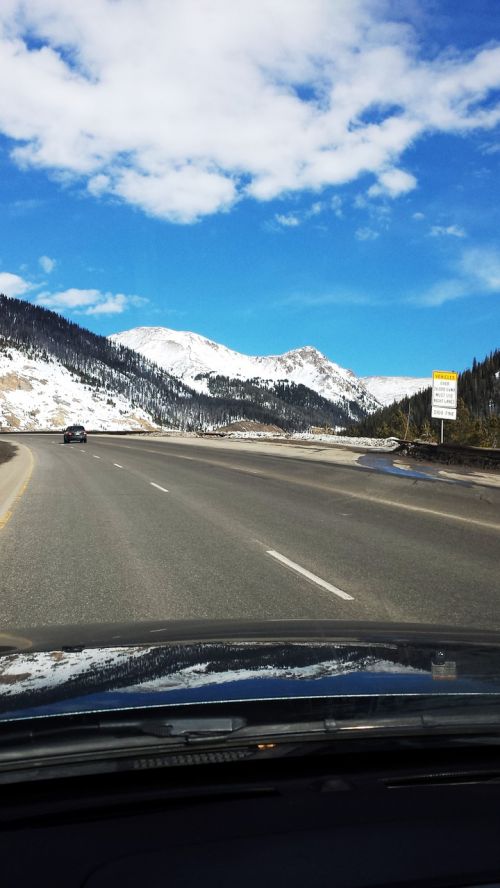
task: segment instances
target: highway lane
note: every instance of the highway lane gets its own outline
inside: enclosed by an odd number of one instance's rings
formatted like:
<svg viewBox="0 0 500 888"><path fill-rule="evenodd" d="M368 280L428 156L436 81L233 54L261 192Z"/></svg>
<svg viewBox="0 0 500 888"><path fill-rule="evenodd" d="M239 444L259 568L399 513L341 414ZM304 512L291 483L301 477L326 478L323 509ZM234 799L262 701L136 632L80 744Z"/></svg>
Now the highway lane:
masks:
<svg viewBox="0 0 500 888"><path fill-rule="evenodd" d="M35 470L26 491L0 535L0 617L3 627L123 620L201 618L328 618L446 623L500 628L500 489L430 482L384 475L370 469L336 465L273 453L251 452L196 441L95 437L86 445L61 445L61 436L21 436L35 456Z"/></svg>

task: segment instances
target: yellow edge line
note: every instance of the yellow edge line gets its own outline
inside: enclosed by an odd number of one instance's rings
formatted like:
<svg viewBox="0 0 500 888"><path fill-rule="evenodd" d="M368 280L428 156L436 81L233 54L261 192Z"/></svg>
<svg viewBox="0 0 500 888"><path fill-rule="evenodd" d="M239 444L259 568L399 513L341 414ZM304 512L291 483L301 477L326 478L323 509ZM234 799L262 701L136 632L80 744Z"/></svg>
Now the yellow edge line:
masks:
<svg viewBox="0 0 500 888"><path fill-rule="evenodd" d="M12 511L7 511L0 519L0 531L6 525L12 516Z"/></svg>
<svg viewBox="0 0 500 888"><path fill-rule="evenodd" d="M12 503L11 509L6 511L3 516L0 516L0 530L2 530L7 524L11 518L15 509L27 488L33 472L34 466L34 460L32 452L27 446L26 448L30 457L30 464L28 473L20 489L17 493Z"/></svg>

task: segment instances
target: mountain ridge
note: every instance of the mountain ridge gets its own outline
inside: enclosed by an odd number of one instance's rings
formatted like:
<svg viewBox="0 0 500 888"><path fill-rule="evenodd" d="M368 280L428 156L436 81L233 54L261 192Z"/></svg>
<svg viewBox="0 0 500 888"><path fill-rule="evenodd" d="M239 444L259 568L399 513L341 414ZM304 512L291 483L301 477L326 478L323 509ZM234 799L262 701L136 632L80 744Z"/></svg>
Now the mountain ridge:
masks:
<svg viewBox="0 0 500 888"><path fill-rule="evenodd" d="M2 430L56 428L77 420L90 428L131 428L158 427L185 430L209 430L235 421L250 420L279 426L286 431L303 431L315 425L344 426L349 418L360 419L366 412L356 402L335 404L303 385L287 381L263 383L261 379L253 382L212 375L202 383L206 391L197 391L135 351L88 330L41 306L0 294L0 424Z"/></svg>
<svg viewBox="0 0 500 888"><path fill-rule="evenodd" d="M431 384L430 378L369 376L360 378L352 371L331 360L313 345L303 345L280 354L260 356L247 355L192 331L181 331L161 326L140 326L110 335L110 340L122 344L139 352L196 390L210 394L206 376L214 374L231 378L272 380L276 382L285 378L296 384L302 384L335 403L357 402L364 411L370 412L416 392Z"/></svg>
<svg viewBox="0 0 500 888"><path fill-rule="evenodd" d="M365 386L380 404L383 407L399 401L405 398L424 390L432 385L432 377L387 376L374 375L362 377L361 378Z"/></svg>
<svg viewBox="0 0 500 888"><path fill-rule="evenodd" d="M303 385L335 404L342 405L348 414L352 411L351 405L356 404L364 413L377 409L380 405L353 371L342 367L329 359L312 345L301 346L278 355L254 356L243 354L191 331L179 331L164 327L148 327L142 326L113 334L109 338L112 342L121 344L138 352L195 390L208 394L207 377L211 375L223 376L232 379L259 380L276 383L285 379L296 385Z"/></svg>

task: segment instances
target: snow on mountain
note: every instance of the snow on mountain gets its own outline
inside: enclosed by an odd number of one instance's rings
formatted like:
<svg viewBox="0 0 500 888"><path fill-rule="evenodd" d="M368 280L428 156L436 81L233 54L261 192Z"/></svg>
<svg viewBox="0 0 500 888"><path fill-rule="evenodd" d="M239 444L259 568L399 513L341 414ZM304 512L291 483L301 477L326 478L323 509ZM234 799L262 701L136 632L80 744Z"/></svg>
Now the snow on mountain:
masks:
<svg viewBox="0 0 500 888"><path fill-rule="evenodd" d="M261 356L249 356L235 351L195 333L178 331L163 327L139 327L109 336L110 340L133 349L183 381L187 385L194 389L209 394L206 380L198 378L201 374L211 374L243 379L257 379L274 382L285 379L296 384L303 384L334 403L356 402L362 409L369 411L376 409L379 405L360 379L352 372L331 361L314 347L306 346L279 355Z"/></svg>
<svg viewBox="0 0 500 888"><path fill-rule="evenodd" d="M132 407L131 403L122 395L92 388L84 384L78 376L70 372L53 358L44 359L28 356L21 350L10 345L6 350L0 350L0 431L8 429L30 430L49 429L60 430L69 424L81 424L92 430L153 429L158 427L144 410Z"/></svg>
<svg viewBox="0 0 500 888"><path fill-rule="evenodd" d="M421 378L401 376L369 376L367 377L362 377L362 381L367 389L377 401L384 406L389 405L396 401L399 401L405 397L410 396L432 385L432 378Z"/></svg>

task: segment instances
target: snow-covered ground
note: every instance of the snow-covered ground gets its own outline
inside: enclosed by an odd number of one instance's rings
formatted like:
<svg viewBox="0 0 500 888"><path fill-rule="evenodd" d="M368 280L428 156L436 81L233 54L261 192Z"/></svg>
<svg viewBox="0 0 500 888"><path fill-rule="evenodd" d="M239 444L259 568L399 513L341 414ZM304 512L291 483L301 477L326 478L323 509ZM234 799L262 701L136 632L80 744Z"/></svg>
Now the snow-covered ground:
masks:
<svg viewBox="0 0 500 888"><path fill-rule="evenodd" d="M330 435L317 435L306 433L296 433L291 436L293 440L301 440L325 443L337 446L354 447L363 447L363 448L392 451L398 447L398 443L397 439L393 437L385 438L377 438Z"/></svg>
<svg viewBox="0 0 500 888"><path fill-rule="evenodd" d="M379 404L367 390L362 381L351 371L331 361L314 347L306 346L279 355L261 356L250 356L235 351L195 333L178 331L163 327L138 327L109 337L113 342L122 344L140 353L197 391L209 394L206 379L196 379L199 375L208 373L247 380L257 378L263 381L275 382L286 379L296 384L302 384L335 403L343 402L348 410L348 402L354 401L362 408L369 411L377 408Z"/></svg>
<svg viewBox="0 0 500 888"><path fill-rule="evenodd" d="M78 376L71 373L54 359L45 360L29 357L22 351L10 346L6 351L0 351L0 430L30 430L49 429L60 430L69 424L81 424L90 429L129 430L158 428L147 413L139 408L134 408L126 398L118 394L92 388L82 383Z"/></svg>
<svg viewBox="0 0 500 888"><path fill-rule="evenodd" d="M398 443L397 439L392 437L386 438L351 437L345 436L323 434L301 433L295 433L288 435L282 435L278 436L274 433L268 432L253 432L249 431L241 432L226 432L226 437L238 439L271 439L282 438L283 441L301 441L317 443L326 443L334 446L353 447L359 447L369 449L383 450L389 452L394 450L398 447Z"/></svg>
<svg viewBox="0 0 500 888"><path fill-rule="evenodd" d="M384 406L392 404L395 401L400 401L405 397L410 396L432 385L432 378L422 378L402 376L401 377L387 376L370 376L366 377L362 377L362 381L370 393Z"/></svg>

